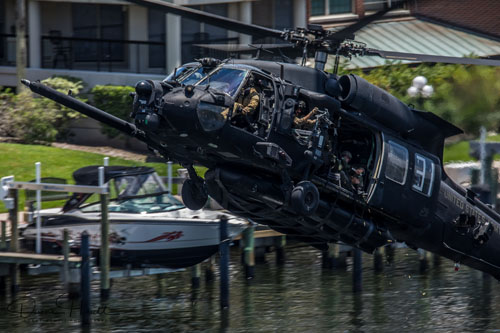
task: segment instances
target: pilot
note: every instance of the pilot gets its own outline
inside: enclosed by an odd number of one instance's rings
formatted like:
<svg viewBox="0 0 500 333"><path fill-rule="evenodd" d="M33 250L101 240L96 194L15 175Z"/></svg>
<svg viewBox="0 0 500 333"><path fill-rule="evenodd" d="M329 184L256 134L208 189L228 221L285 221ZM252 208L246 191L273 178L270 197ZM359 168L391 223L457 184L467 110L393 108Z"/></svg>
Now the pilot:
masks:
<svg viewBox="0 0 500 333"><path fill-rule="evenodd" d="M257 90L254 86L254 79L251 74L247 82L247 86L239 95L236 100L234 104L232 116L233 120L235 116L248 116L250 117L254 115L258 107L260 102L260 98L259 94ZM221 113L226 120L229 113L229 107Z"/></svg>
<svg viewBox="0 0 500 333"><path fill-rule="evenodd" d="M296 107L293 127L299 129L308 130L312 130L316 123L316 119L310 119L315 116L318 112L320 110L316 107L311 110L308 114L304 115L306 111L306 103L301 99L297 104L297 109Z"/></svg>

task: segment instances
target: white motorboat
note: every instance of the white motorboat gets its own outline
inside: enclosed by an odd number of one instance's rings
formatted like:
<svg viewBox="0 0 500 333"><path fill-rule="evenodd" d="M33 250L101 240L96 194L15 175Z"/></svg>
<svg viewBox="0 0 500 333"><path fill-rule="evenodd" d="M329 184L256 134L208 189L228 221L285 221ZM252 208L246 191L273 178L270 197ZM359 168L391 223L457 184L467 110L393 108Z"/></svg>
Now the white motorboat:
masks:
<svg viewBox="0 0 500 333"><path fill-rule="evenodd" d="M173 268L187 267L199 263L215 253L219 246L220 218L223 214L228 220L229 237L233 238L247 228L247 222L222 211L199 210L195 211L187 209L184 205L167 191L162 181L152 167L129 167L111 166L105 168L105 178L112 198L108 207L109 211L110 231L109 235L112 264L131 264L135 266L158 265ZM98 251L100 247L101 207L98 195L75 193L67 202L59 213L45 211L42 215L41 237L42 241L42 252L47 253L61 252L63 229L68 229L71 249L77 251L80 245L81 234L86 230L89 234L91 250ZM97 185L98 173L98 166L89 166L75 171L73 176L77 185ZM31 223L22 233L27 247L34 247L36 236L36 225Z"/></svg>

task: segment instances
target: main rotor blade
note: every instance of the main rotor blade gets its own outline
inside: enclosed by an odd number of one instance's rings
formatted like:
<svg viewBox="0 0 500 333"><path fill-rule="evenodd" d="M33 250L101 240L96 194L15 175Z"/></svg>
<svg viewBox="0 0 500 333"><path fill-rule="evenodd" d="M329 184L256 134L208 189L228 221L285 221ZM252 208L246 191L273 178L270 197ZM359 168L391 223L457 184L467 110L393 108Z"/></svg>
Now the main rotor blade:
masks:
<svg viewBox="0 0 500 333"><path fill-rule="evenodd" d="M492 66L500 66L500 60L488 59L469 58L461 57L454 57L433 55L419 54L407 53L391 51L387 51L372 49L367 49L364 55L373 56L378 56L386 59L397 60L406 60L422 62L432 62L441 63L460 64L481 65Z"/></svg>
<svg viewBox="0 0 500 333"><path fill-rule="evenodd" d="M293 49L295 45L289 44L251 44L253 45L245 44L192 44L195 46L210 49L227 52L244 53L255 52L259 50L263 51L267 51L277 49Z"/></svg>
<svg viewBox="0 0 500 333"><path fill-rule="evenodd" d="M375 13L364 17L355 23L344 28L330 35L328 39L343 41L346 39L354 39L353 34L358 31L364 27L377 20L378 20L388 12L401 7L406 1L394 1L390 8L386 8Z"/></svg>
<svg viewBox="0 0 500 333"><path fill-rule="evenodd" d="M282 31L251 24L243 23L239 21L221 16L194 9L169 3L159 0L128 0L126 1L150 8L155 10L180 16L200 22L203 22L215 26L229 30L249 35L261 37L274 37L278 38L282 36Z"/></svg>

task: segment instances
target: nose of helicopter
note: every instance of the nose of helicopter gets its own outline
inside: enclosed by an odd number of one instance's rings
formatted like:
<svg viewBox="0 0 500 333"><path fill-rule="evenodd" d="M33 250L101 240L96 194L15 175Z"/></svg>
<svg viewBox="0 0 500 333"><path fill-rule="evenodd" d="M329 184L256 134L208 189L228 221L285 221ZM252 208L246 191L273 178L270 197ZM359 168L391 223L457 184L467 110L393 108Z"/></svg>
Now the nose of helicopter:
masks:
<svg viewBox="0 0 500 333"><path fill-rule="evenodd" d="M190 85L185 87L175 89L164 96L163 114L168 123L176 129L180 131L201 130L205 132L213 132L219 130L224 126L226 119L222 114L224 110L228 108L231 103L223 96L208 90Z"/></svg>
<svg viewBox="0 0 500 333"><path fill-rule="evenodd" d="M232 99L226 94L218 92L206 86L202 87L190 85L174 88L170 86L165 89L165 85L160 82L152 81L141 81L136 85L135 116L135 122L137 126L144 130L151 131L156 131L168 135L178 135L182 137L191 136L196 133L202 132L207 133L214 133L223 127L226 121L223 111L229 108L232 104Z"/></svg>

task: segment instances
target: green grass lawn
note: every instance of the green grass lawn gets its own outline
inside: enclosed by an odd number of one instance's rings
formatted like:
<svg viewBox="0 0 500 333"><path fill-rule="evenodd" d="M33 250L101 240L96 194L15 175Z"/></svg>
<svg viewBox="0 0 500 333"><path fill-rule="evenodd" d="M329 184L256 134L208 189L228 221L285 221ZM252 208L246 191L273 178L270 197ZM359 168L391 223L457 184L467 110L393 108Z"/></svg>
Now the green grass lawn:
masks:
<svg viewBox="0 0 500 333"><path fill-rule="evenodd" d="M468 141L461 141L456 143L445 146L443 154L443 159L444 163L457 162L464 161L470 161L475 160L469 155L470 149Z"/></svg>
<svg viewBox="0 0 500 333"><path fill-rule="evenodd" d="M446 145L444 149L444 153L443 157L444 163L456 162L477 161L469 155L470 152L469 141L461 141L453 144ZM500 142L500 134L495 135L491 135L486 138L486 141L491 142ZM494 157L495 161L500 159L500 155L495 155Z"/></svg>
<svg viewBox="0 0 500 333"><path fill-rule="evenodd" d="M68 183L74 183L72 173L76 170L82 167L92 165L102 165L105 155L38 145L31 145L0 143L0 177L14 175L16 181L30 181L35 179L35 163L41 161L42 177L55 177L67 179ZM109 165L139 166L147 166L154 167L160 176L166 176L167 170L166 164L160 163L144 163L116 158L110 157L109 161ZM49 202L43 203L43 208L48 208L61 206L64 202ZM24 209L24 191L19 191L19 209ZM176 170L181 166L173 164L173 177L177 175ZM0 212L6 212L4 204L0 200Z"/></svg>

